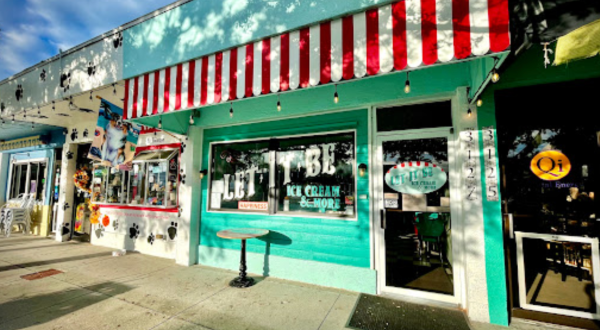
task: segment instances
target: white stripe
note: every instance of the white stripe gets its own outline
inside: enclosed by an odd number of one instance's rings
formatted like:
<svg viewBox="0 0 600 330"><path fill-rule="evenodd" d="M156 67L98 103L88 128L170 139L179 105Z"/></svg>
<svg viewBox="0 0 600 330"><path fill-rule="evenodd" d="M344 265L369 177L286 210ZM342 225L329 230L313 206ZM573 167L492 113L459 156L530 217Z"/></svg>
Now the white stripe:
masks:
<svg viewBox="0 0 600 330"><path fill-rule="evenodd" d="M437 33L438 59L442 62L447 62L454 58L453 32L452 11L452 3L444 0L436 0L436 11Z"/></svg>
<svg viewBox="0 0 600 330"><path fill-rule="evenodd" d="M214 91L215 93L215 71L216 73L215 66L215 56L214 54L209 56L208 63L207 89L207 104L213 104L214 102L215 96Z"/></svg>
<svg viewBox="0 0 600 330"><path fill-rule="evenodd" d="M200 105L201 78L202 70L202 59L199 59L195 60L194 81L194 97L193 101L194 103L194 107L199 107Z"/></svg>
<svg viewBox="0 0 600 330"><path fill-rule="evenodd" d="M137 116L138 118L142 117L143 111L143 106L144 86L144 75L140 76L139 75L138 84L138 93Z"/></svg>
<svg viewBox="0 0 600 330"><path fill-rule="evenodd" d="M483 55L487 53L490 47L489 34L489 21L487 0L471 0L469 3L471 42L472 55Z"/></svg>
<svg viewBox="0 0 600 330"><path fill-rule="evenodd" d="M406 24L407 46L407 62L409 67L417 67L421 65L423 56L422 52L421 11L421 7L420 0L405 0L406 8Z"/></svg>
<svg viewBox="0 0 600 330"><path fill-rule="evenodd" d="M165 79L166 81L165 74L166 73L165 69L161 69L159 73L159 81L158 102L158 112L160 113L164 112L164 99Z"/></svg>
<svg viewBox="0 0 600 330"><path fill-rule="evenodd" d="M279 91L280 87L280 75L281 53L281 40L280 36L276 36L271 38L271 42L270 61L271 65L270 70L270 88L271 92L275 93Z"/></svg>
<svg viewBox="0 0 600 330"><path fill-rule="evenodd" d="M152 115L153 108L154 88L154 79L156 72L154 72L149 74L148 92L147 109L147 115Z"/></svg>
<svg viewBox="0 0 600 330"><path fill-rule="evenodd" d="M379 8L378 12L379 18L379 45L380 67L380 71L384 73L390 72L393 68L394 61L393 60L393 30L392 21L391 4L383 7Z"/></svg>
<svg viewBox="0 0 600 330"><path fill-rule="evenodd" d="M365 76L366 72L367 53L366 46L366 14L367 13L364 12L353 15L354 35L354 68L355 76L358 78Z"/></svg>
<svg viewBox="0 0 600 330"><path fill-rule="evenodd" d="M128 101L128 105L127 118L131 118L132 117L133 101L133 96L134 86L135 79L133 78L131 79L129 79L129 84Z"/></svg>
<svg viewBox="0 0 600 330"><path fill-rule="evenodd" d="M320 25L315 25L310 27L309 38L309 52L309 83L311 86L315 86L319 84L320 78L320 29Z"/></svg>
<svg viewBox="0 0 600 330"><path fill-rule="evenodd" d="M170 112L174 111L175 105L176 86L177 72L177 66L172 66L170 69L170 75L169 98L169 105L168 112Z"/></svg>
<svg viewBox="0 0 600 330"><path fill-rule="evenodd" d="M336 82L342 79L343 72L343 68L342 35L342 19L338 19L331 22L331 48L332 46L331 55L331 77L332 81Z"/></svg>
<svg viewBox="0 0 600 330"><path fill-rule="evenodd" d="M237 61L237 98L240 99L244 98L245 88L245 65L246 47L242 46L238 48L237 55L238 56Z"/></svg>
<svg viewBox="0 0 600 330"><path fill-rule="evenodd" d="M290 33L290 41L289 54L290 52L289 67L290 72L289 75L289 79L290 89L293 90L297 89L299 85L299 48L300 36L299 31L294 31Z"/></svg>
<svg viewBox="0 0 600 330"><path fill-rule="evenodd" d="M254 95L257 96L261 94L262 86L262 53L263 45L262 41L258 41L254 43L254 47L253 71L253 86L252 90Z"/></svg>
<svg viewBox="0 0 600 330"><path fill-rule="evenodd" d="M185 62L182 66L182 79L181 100L181 109L187 109L188 107L188 97L189 75L189 62Z"/></svg>
<svg viewBox="0 0 600 330"><path fill-rule="evenodd" d="M222 102L226 102L229 98L229 94L230 82L229 78L230 72L230 50L223 52L222 75L221 101Z"/></svg>

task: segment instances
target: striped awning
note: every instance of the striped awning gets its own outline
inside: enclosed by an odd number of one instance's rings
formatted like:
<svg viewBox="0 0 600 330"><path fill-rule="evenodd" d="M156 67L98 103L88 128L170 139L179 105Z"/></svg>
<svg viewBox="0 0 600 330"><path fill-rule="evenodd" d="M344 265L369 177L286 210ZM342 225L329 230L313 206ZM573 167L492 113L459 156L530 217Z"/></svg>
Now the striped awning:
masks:
<svg viewBox="0 0 600 330"><path fill-rule="evenodd" d="M508 0L405 0L261 40L132 78L125 81L125 114L130 119L194 108L272 93L298 89L431 65L450 62L507 50L510 44Z"/></svg>

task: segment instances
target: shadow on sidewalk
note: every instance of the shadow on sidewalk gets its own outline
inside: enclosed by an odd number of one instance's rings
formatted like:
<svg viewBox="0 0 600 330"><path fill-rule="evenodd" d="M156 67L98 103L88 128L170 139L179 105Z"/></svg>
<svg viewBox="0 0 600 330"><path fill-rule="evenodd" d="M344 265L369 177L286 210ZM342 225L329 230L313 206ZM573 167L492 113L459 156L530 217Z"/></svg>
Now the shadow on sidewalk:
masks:
<svg viewBox="0 0 600 330"><path fill-rule="evenodd" d="M0 272L12 270L16 268L25 268L38 266L49 265L57 263L90 259L98 257L106 257L110 255L106 252L101 253L91 254L86 255L76 256L66 258L62 258L49 260L35 261L33 262L21 263L5 266L0 267Z"/></svg>
<svg viewBox="0 0 600 330"><path fill-rule="evenodd" d="M133 288L123 284L108 281L107 282L60 292L54 292L21 299L16 299L0 304L0 329L5 330L11 330L24 329L32 326L46 323L111 298L113 296L130 291ZM80 315L82 321L85 315Z"/></svg>

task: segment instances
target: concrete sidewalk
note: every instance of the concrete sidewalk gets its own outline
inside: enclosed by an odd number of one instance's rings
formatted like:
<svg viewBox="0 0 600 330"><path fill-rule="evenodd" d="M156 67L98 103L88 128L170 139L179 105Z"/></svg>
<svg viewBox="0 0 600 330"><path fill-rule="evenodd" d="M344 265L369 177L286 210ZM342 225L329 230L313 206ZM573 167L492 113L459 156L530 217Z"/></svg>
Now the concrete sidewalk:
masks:
<svg viewBox="0 0 600 330"><path fill-rule="evenodd" d="M169 260L131 253L121 257L111 257L112 250L78 242L60 243L44 238L16 235L10 238L0 238L0 330L25 329L190 329L238 330L242 329L281 330L309 329L314 330L343 329L354 306L358 293L257 276L253 276L259 283L248 289L231 288L226 284L237 274L230 271L200 266L182 267ZM19 276L55 268L65 273L31 281L25 280ZM545 325L514 321L511 329L547 329ZM488 325L473 324L474 329L507 329Z"/></svg>

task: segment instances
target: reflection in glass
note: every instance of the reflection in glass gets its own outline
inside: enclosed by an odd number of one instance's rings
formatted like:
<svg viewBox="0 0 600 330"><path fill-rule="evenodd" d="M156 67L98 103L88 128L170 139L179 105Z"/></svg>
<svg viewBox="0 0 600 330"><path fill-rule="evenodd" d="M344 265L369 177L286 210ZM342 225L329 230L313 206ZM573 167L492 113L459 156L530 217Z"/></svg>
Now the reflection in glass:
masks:
<svg viewBox="0 0 600 330"><path fill-rule="evenodd" d="M135 205L140 205L144 204L144 197L146 182L146 163L134 163L132 166L132 170L130 170L130 182L129 195L129 199L128 203Z"/></svg>
<svg viewBox="0 0 600 330"><path fill-rule="evenodd" d="M106 181L108 173L108 169L104 166L96 165L93 169L92 195L92 202L101 203L106 202Z"/></svg>
<svg viewBox="0 0 600 330"><path fill-rule="evenodd" d="M386 213L385 244L386 248L386 286L407 288L452 295L454 291L453 279L450 204L448 149L447 138L432 138L429 139L388 141L383 143L383 173L400 168L407 181L395 186L389 178L384 178L384 205ZM415 186L420 186L421 193L402 193L408 190L414 191ZM437 180L429 179L434 171L438 173Z"/></svg>

